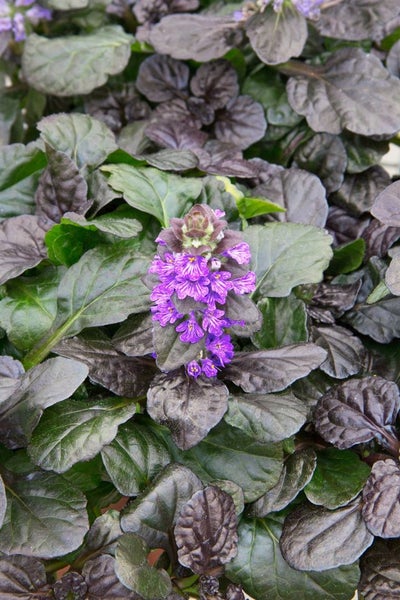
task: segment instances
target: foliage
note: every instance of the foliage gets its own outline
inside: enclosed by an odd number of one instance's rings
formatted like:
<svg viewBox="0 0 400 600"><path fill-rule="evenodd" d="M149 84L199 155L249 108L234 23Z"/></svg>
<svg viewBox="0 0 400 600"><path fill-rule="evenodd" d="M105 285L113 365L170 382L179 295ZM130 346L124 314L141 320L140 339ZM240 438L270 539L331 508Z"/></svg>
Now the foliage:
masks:
<svg viewBox="0 0 400 600"><path fill-rule="evenodd" d="M400 17L398 0L284 0L226 3L210 0L49 0L45 2L2 0L0 14L0 598L64 600L180 600L193 596L206 600L295 600L350 600L357 588L366 600L400 596L399 348L400 326L400 172L392 178L380 163L390 144L400 144Z"/></svg>

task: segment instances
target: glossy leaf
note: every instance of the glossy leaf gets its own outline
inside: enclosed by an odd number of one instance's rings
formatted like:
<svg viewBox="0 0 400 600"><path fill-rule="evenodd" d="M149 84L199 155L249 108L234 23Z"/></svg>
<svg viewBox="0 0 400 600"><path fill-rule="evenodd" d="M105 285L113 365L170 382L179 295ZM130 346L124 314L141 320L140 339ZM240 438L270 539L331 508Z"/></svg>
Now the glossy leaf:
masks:
<svg viewBox="0 0 400 600"><path fill-rule="evenodd" d="M84 494L59 475L51 473L35 472L18 477L6 482L9 489L7 496L8 504L3 526L0 530L0 550L8 554L20 554L37 557L50 558L64 555L79 547L89 527L86 509L86 499Z"/></svg>
<svg viewBox="0 0 400 600"><path fill-rule="evenodd" d="M160 598L166 598L172 589L172 586L170 578L166 571L157 569L149 565L147 558L149 552L149 548L144 540L131 532L122 536L119 541L116 549L115 564L115 572L122 583L127 587L137 593L145 600L154 600Z"/></svg>
<svg viewBox="0 0 400 600"><path fill-rule="evenodd" d="M399 516L400 512L399 491L400 493L400 470L398 465L392 458L385 460L379 460L375 462L372 468L371 474L363 490L363 500L362 515L370 532L376 536L383 538L396 538L400 536Z"/></svg>
<svg viewBox="0 0 400 600"><path fill-rule="evenodd" d="M54 225L45 235L45 242L49 259L54 264L59 266L62 265L69 267L78 262L85 252L96 247L104 241L94 227L86 229L82 229L67 222Z"/></svg>
<svg viewBox="0 0 400 600"><path fill-rule="evenodd" d="M183 372L172 373L158 376L151 385L147 394L147 410L152 419L159 423L168 427L171 431L173 440L180 449L187 450L201 441L215 425L219 423L227 409L228 403L228 390L222 382L214 378L210 379L203 377L196 379L190 378Z"/></svg>
<svg viewBox="0 0 400 600"><path fill-rule="evenodd" d="M278 516L264 519L254 519L246 518L242 519L239 525L239 549L238 554L226 568L227 577L243 585L245 592L255 598L269 598L276 600L295 600L300 597L305 600L325 600L329 598L337 600L347 600L353 596L359 577L359 570L357 564L326 570L321 572L311 571L304 572L291 568L281 555L278 541L281 534L283 518ZM268 577L264 576L268 571Z"/></svg>
<svg viewBox="0 0 400 600"><path fill-rule="evenodd" d="M366 247L365 241L362 239L357 239L334 249L333 257L328 270L329 274L333 275L337 275L341 273L349 273L361 267L364 259Z"/></svg>
<svg viewBox="0 0 400 600"><path fill-rule="evenodd" d="M82 572L88 587L88 600L97 600L103 597L109 600L137 600L137 595L120 582L115 572L116 561L114 557L108 554L101 554L85 563Z"/></svg>
<svg viewBox="0 0 400 600"><path fill-rule="evenodd" d="M283 394L246 394L230 396L227 413L224 418L227 423L241 430L256 441L269 443L281 441L288 438L299 430L305 422L307 415L307 407L291 393L287 392Z"/></svg>
<svg viewBox="0 0 400 600"><path fill-rule="evenodd" d="M195 492L203 488L202 482L190 469L180 464L171 463L156 477L144 493L132 502L123 512L121 516L121 526L124 531L138 534L153 548L162 548L171 551L169 532L175 523L182 508Z"/></svg>
<svg viewBox="0 0 400 600"><path fill-rule="evenodd" d="M164 328L155 321L153 332L153 343L156 356L157 365L160 370L168 372L178 368L197 358L201 349L204 347L204 340L197 343L189 344L180 341L179 336L179 332L176 332L174 328L170 327Z"/></svg>
<svg viewBox="0 0 400 600"><path fill-rule="evenodd" d="M370 473L370 469L368 465L360 460L357 455L349 451L338 450L333 448L326 448L325 450L317 451L317 464L310 482L305 486L304 491L309 501L317 505L321 505L329 509L334 509L347 504L357 496L362 489Z"/></svg>
<svg viewBox="0 0 400 600"><path fill-rule="evenodd" d="M257 274L257 290L260 294L270 297L288 296L291 290L298 285L306 283L315 283L321 281L324 269L328 266L332 253L330 246L331 238L322 230L312 226L293 223L271 223L263 226L259 225L250 226L243 232L243 236L250 246L252 257L251 267Z"/></svg>
<svg viewBox="0 0 400 600"><path fill-rule="evenodd" d="M272 9L272 7L267 7L266 9L250 18L246 24L246 31L253 49L262 62L269 64L274 64L283 63L293 57L297 57L301 54L307 38L307 25L303 16L295 10L289 10L278 16Z"/></svg>
<svg viewBox="0 0 400 600"><path fill-rule="evenodd" d="M171 453L163 437L157 434L157 430L152 428L149 422L139 423L133 421L120 426L117 434L113 441L102 449L101 454L104 465L111 480L120 493L127 496L135 496L144 491L147 485L171 460Z"/></svg>
<svg viewBox="0 0 400 600"><path fill-rule="evenodd" d="M376 539L374 543L368 550L361 559L362 573L358 589L366 600L385 600L391 596L394 598L398 597L400 593L399 568L399 540Z"/></svg>
<svg viewBox="0 0 400 600"><path fill-rule="evenodd" d="M240 43L242 36L238 23L230 17L218 17L210 15L196 14L173 14L165 17L151 29L148 40L159 54L167 54L177 59L193 59L199 62L204 62L222 57L233 47Z"/></svg>
<svg viewBox="0 0 400 600"><path fill-rule="evenodd" d="M13 556L2 556L0 559L0 592L2 600L14 600L17 598L22 598L28 600L34 600L41 592L45 595L48 589L46 573L44 564L35 558L19 555Z"/></svg>
<svg viewBox="0 0 400 600"><path fill-rule="evenodd" d="M183 62L178 61L168 56L159 54L154 54L143 61L140 66L136 82L137 89L152 102L162 102L170 100L178 96L187 89L189 81L189 67Z"/></svg>
<svg viewBox="0 0 400 600"><path fill-rule="evenodd" d="M291 295L285 298L265 298L259 302L258 307L261 311L263 315L263 323L261 329L252 336L252 341L258 348L262 349L275 348L308 341L307 318L305 303Z"/></svg>
<svg viewBox="0 0 400 600"><path fill-rule="evenodd" d="M365 54L360 48L342 48L333 53L322 67L314 67L289 79L287 86L289 101L295 111L306 117L308 124L314 131L338 134L345 128L355 133L366 136L377 135L391 135L400 128L400 109L395 99L400 90L400 83L398 79L390 75L377 58L372 54Z"/></svg>
<svg viewBox="0 0 400 600"><path fill-rule="evenodd" d="M258 517L264 517L273 512L278 512L287 506L309 482L312 477L315 470L317 457L313 449L309 448L295 453L289 456L284 464L280 478L277 484L269 490L254 503L251 505L248 515Z"/></svg>
<svg viewBox="0 0 400 600"><path fill-rule="evenodd" d="M224 59L220 59L200 65L190 82L190 89L195 96L201 98L205 98L206 102L215 110L224 108L228 102L237 96L239 92L238 77L237 73L230 62Z"/></svg>
<svg viewBox="0 0 400 600"><path fill-rule="evenodd" d="M387 172L381 166L376 165L360 173L345 176L342 186L335 193L333 197L335 204L348 210L354 215L359 216L371 209L377 196L389 186L391 180Z"/></svg>
<svg viewBox="0 0 400 600"><path fill-rule="evenodd" d="M343 140L347 154L347 172L353 174L360 173L373 166L381 162L382 157L388 152L389 146L387 141L379 141L364 136L360 136L348 133L343 136Z"/></svg>
<svg viewBox="0 0 400 600"><path fill-rule="evenodd" d="M319 176L328 194L339 189L342 183L347 164L347 158L346 149L340 137L325 133L320 133L313 136L310 140L300 147L298 151L294 155L296 166L302 169L306 169Z"/></svg>
<svg viewBox="0 0 400 600"><path fill-rule="evenodd" d="M266 124L263 107L249 96L241 95L229 104L227 108L218 118L214 126L214 130L216 138L221 141L241 149L245 149L256 142L262 139L266 130Z"/></svg>
<svg viewBox="0 0 400 600"><path fill-rule="evenodd" d="M26 446L29 441L32 432L39 420L44 409L69 397L85 379L87 375L87 367L79 362L59 357L49 360L31 369L21 377L16 388L10 396L3 401L0 407L0 439L7 447L14 448Z"/></svg>
<svg viewBox="0 0 400 600"><path fill-rule="evenodd" d="M263 443L257 442L241 431L222 422L198 445L179 455L179 460L193 470L205 482L221 479L228 479L239 485L243 490L246 503L253 501L262 495L266 490L276 484L279 478L283 461L282 446L278 443Z"/></svg>
<svg viewBox="0 0 400 600"><path fill-rule="evenodd" d="M246 392L260 394L281 391L298 379L304 377L319 366L326 359L326 351L311 342L304 344L295 344L276 349L237 353L229 364L224 368L224 377L232 381Z"/></svg>
<svg viewBox="0 0 400 600"><path fill-rule="evenodd" d="M346 322L359 332L368 336L380 343L385 344L400 336L400 323L398 318L400 314L400 301L398 297L386 297L381 300L373 304L369 304L361 303L355 306L353 310L346 314Z"/></svg>
<svg viewBox="0 0 400 600"><path fill-rule="evenodd" d="M319 367L329 375L339 379L343 379L356 374L362 369L366 356L366 351L360 339L354 335L348 330L339 326L333 326L329 327L315 327L312 329L314 342L323 348L327 351L327 358Z"/></svg>
<svg viewBox="0 0 400 600"><path fill-rule="evenodd" d="M128 420L136 411L136 407L133 402L118 398L104 398L90 403L74 400L67 400L46 410L34 432L28 450L30 456L34 463L44 469L62 473L66 471L77 462L89 460L97 455L104 446L109 444L117 434L118 426Z"/></svg>
<svg viewBox="0 0 400 600"><path fill-rule="evenodd" d="M182 508L174 529L174 534L177 547L178 559L181 564L191 569L195 574L216 574L222 572L222 566L230 561L237 554L237 521L234 503L230 495L219 488L214 486L209 486L202 490L197 491Z"/></svg>
<svg viewBox="0 0 400 600"><path fill-rule="evenodd" d="M376 198L371 209L371 213L379 220L383 223L390 226L400 227L400 182L396 181L384 189Z"/></svg>
<svg viewBox="0 0 400 600"><path fill-rule="evenodd" d="M286 519L284 525L280 542L281 551L286 561L295 569L308 571L312 570L321 571L343 565L354 563L373 541L373 536L368 530L361 515L360 498L336 510L330 510L320 507L316 508L308 505L302 505L294 510Z"/></svg>
<svg viewBox="0 0 400 600"><path fill-rule="evenodd" d="M77 113L69 114L58 114L47 116L40 121L37 126L45 143L56 151L64 153L76 162L79 169L85 166L95 167L102 163L108 155L117 149L113 133L101 122L93 118L89 115Z"/></svg>
<svg viewBox="0 0 400 600"><path fill-rule="evenodd" d="M314 416L316 427L322 437L333 444L338 448L344 449L360 443L364 443L375 438L382 443L389 443L394 436L393 426L400 407L400 400L399 391L395 383L386 380L380 377L368 376L361 379L349 380L333 388L321 398L316 408Z"/></svg>
<svg viewBox="0 0 400 600"><path fill-rule="evenodd" d="M0 224L0 284L1 284L12 278L16 277L25 271L38 265L47 255L44 243L44 237L45 231L39 221L38 217L31 215L21 215L7 219Z"/></svg>
<svg viewBox="0 0 400 600"><path fill-rule="evenodd" d="M32 87L40 91L58 96L71 96L77 94L87 94L105 83L110 75L118 74L124 69L129 60L132 37L124 32L119 26L109 25L88 34L64 36L59 38L46 38L33 34L29 36L26 42L23 55L23 70L25 78Z"/></svg>
<svg viewBox="0 0 400 600"><path fill-rule="evenodd" d="M153 326L154 322L150 314L142 313L144 314L134 315L125 320L117 330L112 339L112 345L118 350L129 356L141 356L149 354L153 351Z"/></svg>
<svg viewBox="0 0 400 600"><path fill-rule="evenodd" d="M137 168L124 164L108 165L101 169L105 172L110 173L109 184L113 189L122 193L126 201L133 207L155 216L165 228L169 225L169 217L178 217L184 214L191 206L200 193L202 187L200 180L192 178L184 178L171 174L159 171L153 168Z"/></svg>

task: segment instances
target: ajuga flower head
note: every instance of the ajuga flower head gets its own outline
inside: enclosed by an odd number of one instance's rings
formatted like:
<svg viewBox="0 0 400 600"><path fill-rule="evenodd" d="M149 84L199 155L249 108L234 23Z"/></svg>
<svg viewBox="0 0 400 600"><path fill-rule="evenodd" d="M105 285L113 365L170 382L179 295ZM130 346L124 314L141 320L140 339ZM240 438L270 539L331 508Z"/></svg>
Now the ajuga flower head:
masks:
<svg viewBox="0 0 400 600"><path fill-rule="evenodd" d="M153 320L158 321L162 327L174 327L179 336L180 341L185 344L196 344L200 342L198 356L186 365L188 375L195 378L200 376L215 377L220 369L232 360L234 350L229 330L233 326L245 326L245 320L233 320L226 315L230 303L236 294L241 295L251 293L255 288L255 275L248 267L251 258L249 245L242 239L240 232L229 230L222 211L212 209L206 205L195 205L183 219L171 219L171 227L163 230L158 237L159 251L152 262L149 272L158 276L151 293Z"/></svg>
<svg viewBox="0 0 400 600"><path fill-rule="evenodd" d="M52 16L51 10L45 8L41 6L33 0L0 0L0 33L10 33L17 42L22 41L26 38L27 32L27 27L29 30L30 25L37 25L40 20L50 20Z"/></svg>

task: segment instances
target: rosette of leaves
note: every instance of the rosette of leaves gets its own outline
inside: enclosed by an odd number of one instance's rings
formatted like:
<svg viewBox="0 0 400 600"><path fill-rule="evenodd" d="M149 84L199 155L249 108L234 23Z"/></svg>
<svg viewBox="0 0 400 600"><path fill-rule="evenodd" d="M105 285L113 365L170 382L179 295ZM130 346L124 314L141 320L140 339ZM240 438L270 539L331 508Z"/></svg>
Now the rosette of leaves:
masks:
<svg viewBox="0 0 400 600"><path fill-rule="evenodd" d="M196 155L199 169L205 171L242 177L251 176L254 172L250 164L243 160L241 151L258 141L264 136L266 126L263 107L249 96L239 95L239 87L237 73L231 64L223 59L206 63L200 66L191 78L188 66L183 62L164 55L152 55L143 61L139 69L136 85L140 92L152 103L157 103L149 124L145 130L145 135L160 147L178 150L189 150Z"/></svg>

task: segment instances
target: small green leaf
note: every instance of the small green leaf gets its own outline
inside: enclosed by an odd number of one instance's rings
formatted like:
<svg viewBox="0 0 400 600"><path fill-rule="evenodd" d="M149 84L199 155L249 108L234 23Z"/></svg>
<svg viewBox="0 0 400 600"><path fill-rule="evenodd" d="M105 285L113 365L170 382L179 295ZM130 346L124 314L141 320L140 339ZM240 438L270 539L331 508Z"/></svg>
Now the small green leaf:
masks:
<svg viewBox="0 0 400 600"><path fill-rule="evenodd" d="M92 33L80 35L71 35L58 38L46 38L33 34L26 39L22 61L22 65L24 76L29 84L34 88L44 93L59 96L73 96L77 94L87 94L106 83L109 75L114 75L123 71L127 64L130 56L130 45L133 40L132 36L124 32L120 26L110 25L97 29Z"/></svg>
<svg viewBox="0 0 400 600"><path fill-rule="evenodd" d="M96 247L103 240L94 226L89 228L83 228L63 222L52 227L45 235L45 242L48 252L49 259L56 265L64 265L69 267L76 263L86 251Z"/></svg>
<svg viewBox="0 0 400 600"><path fill-rule="evenodd" d="M104 398L97 401L87 402L72 400L67 400L46 410L33 434L28 452L34 463L47 470L52 470L58 473L64 473L77 462L89 460L98 454L104 446L110 443L116 435L120 424L128 420L137 411L134 401L121 398Z"/></svg>
<svg viewBox="0 0 400 600"><path fill-rule="evenodd" d="M122 238L132 238L137 236L142 229L142 225L134 216L134 210L127 206L125 206L120 209L110 213L88 220L82 215L68 213L60 222L67 224L73 224L79 227L90 229L96 229L104 233L107 233Z"/></svg>
<svg viewBox="0 0 400 600"><path fill-rule="evenodd" d="M129 533L122 536L117 545L115 559L116 557L116 564L115 568L117 576L124 585L138 594L145 600L158 600L166 598L172 590L172 585L169 575L163 570L159 570L149 565L147 558L150 550L145 541L140 537L132 533Z"/></svg>
<svg viewBox="0 0 400 600"><path fill-rule="evenodd" d="M366 463L362 462L356 454L347 450L340 450L333 448L329 448L317 452L317 465L311 480L304 489L306 496L313 504L322 505L329 509L333 509L346 504L352 500L362 489L370 473L370 468Z"/></svg>
<svg viewBox="0 0 400 600"><path fill-rule="evenodd" d="M180 217L188 211L202 191L202 183L200 179L187 178L157 170L153 168L143 168L125 164L103 166L101 170L106 173L110 173L109 184L114 190L121 192L124 198L131 206L156 217L164 227L168 227L170 217Z"/></svg>
<svg viewBox="0 0 400 600"><path fill-rule="evenodd" d="M275 212L284 212L287 210L280 205L273 202L263 198L257 198L244 196L237 200L237 204L239 211L241 217L245 219L253 218L254 217Z"/></svg>
<svg viewBox="0 0 400 600"><path fill-rule="evenodd" d="M263 324L261 330L255 333L252 338L252 342L260 349L274 348L297 343L308 341L307 318L305 303L291 295L285 298L265 298L257 305L263 316Z"/></svg>
<svg viewBox="0 0 400 600"><path fill-rule="evenodd" d="M349 273L359 268L362 264L366 247L365 241L361 238L359 238L334 249L333 256L328 269L328 274L332 275L336 275L344 273Z"/></svg>

